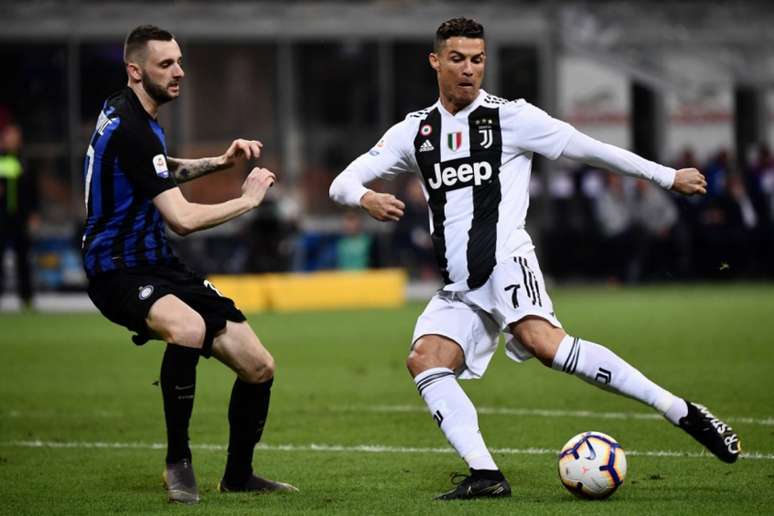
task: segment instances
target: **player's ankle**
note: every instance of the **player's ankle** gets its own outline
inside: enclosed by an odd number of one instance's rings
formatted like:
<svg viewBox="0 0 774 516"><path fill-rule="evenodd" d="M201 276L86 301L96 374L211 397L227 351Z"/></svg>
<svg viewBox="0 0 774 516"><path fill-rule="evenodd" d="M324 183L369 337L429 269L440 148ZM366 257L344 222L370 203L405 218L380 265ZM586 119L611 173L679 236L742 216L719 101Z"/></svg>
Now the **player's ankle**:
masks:
<svg viewBox="0 0 774 516"><path fill-rule="evenodd" d="M505 479L504 475L503 475L499 469L494 470L476 469L470 468L471 475L476 478L482 478L490 480L501 481Z"/></svg>
<svg viewBox="0 0 774 516"><path fill-rule="evenodd" d="M688 409L686 401L676 396L675 396L674 400L669 408L663 414L664 417L674 425L679 425L679 421L688 414Z"/></svg>
<svg viewBox="0 0 774 516"><path fill-rule="evenodd" d="M238 468L230 467L232 468L227 467L222 478L222 482L230 488L239 488L246 485L253 473L251 468L246 469L242 467Z"/></svg>

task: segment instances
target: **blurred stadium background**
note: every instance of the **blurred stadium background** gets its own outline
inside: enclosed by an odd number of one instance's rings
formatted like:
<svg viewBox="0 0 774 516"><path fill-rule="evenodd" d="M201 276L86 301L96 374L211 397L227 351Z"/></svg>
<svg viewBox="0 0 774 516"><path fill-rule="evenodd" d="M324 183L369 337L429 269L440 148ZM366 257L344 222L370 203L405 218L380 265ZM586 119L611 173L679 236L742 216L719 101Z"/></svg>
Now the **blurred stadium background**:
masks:
<svg viewBox="0 0 774 516"><path fill-rule="evenodd" d="M0 2L0 63L0 123L5 151L17 149L23 169L16 209L29 224L33 281L38 301L66 298L69 309L76 306L66 294L82 292L85 287L79 252L83 208L82 156L104 97L125 85L121 43L128 29L145 22L171 29L182 45L186 75L181 98L161 111L171 156L192 157L220 154L235 137L259 138L265 146L259 163L278 172L282 182L258 210L229 224L173 241L180 256L201 272L211 275L404 267L418 297L438 284L427 232L427 215L416 179L408 177L383 186L407 201L407 214L399 224L383 225L334 206L326 194L331 180L350 161L370 148L387 128L409 112L432 104L437 98L435 78L426 61L438 23L456 15L476 17L486 26L488 41L486 90L507 98L525 98L594 137L675 167L698 166L709 179L709 194L703 199L681 199L652 187L569 162L536 160L529 225L546 276L557 282L641 282L772 279L774 275L774 159L769 152L774 133L774 5L770 2L527 1L219 2L107 2L69 1ZM249 164L182 186L189 199L207 204L236 196ZM6 287L1 308L16 309L14 254L6 251L2 261Z"/></svg>

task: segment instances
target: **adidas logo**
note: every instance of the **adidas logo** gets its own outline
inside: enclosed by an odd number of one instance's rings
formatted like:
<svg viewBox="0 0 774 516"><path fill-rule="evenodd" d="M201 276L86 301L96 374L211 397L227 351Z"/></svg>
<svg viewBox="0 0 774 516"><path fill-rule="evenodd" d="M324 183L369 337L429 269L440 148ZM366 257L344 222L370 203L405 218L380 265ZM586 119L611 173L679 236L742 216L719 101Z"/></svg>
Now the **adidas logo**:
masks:
<svg viewBox="0 0 774 516"><path fill-rule="evenodd" d="M432 144L429 140L425 140L425 142L420 146L419 151L420 152L425 152L432 151L434 150L434 146Z"/></svg>

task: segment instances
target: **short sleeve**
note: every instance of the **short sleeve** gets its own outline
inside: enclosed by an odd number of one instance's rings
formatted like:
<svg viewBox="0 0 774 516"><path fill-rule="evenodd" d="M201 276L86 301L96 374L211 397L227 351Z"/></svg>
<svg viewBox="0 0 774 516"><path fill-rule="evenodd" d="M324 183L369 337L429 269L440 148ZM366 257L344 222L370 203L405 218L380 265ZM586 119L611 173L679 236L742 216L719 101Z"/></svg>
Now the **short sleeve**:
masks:
<svg viewBox="0 0 774 516"><path fill-rule="evenodd" d="M128 178L133 187L145 196L151 199L163 192L178 185L169 170L165 151L163 145L151 131L130 131L123 127L119 137L119 151L118 158L121 169Z"/></svg>
<svg viewBox="0 0 774 516"><path fill-rule="evenodd" d="M523 100L519 100L506 105L501 112L505 115L502 122L503 130L504 144L513 146L518 150L537 153L553 160L559 158L575 130L570 124L552 117L537 107Z"/></svg>

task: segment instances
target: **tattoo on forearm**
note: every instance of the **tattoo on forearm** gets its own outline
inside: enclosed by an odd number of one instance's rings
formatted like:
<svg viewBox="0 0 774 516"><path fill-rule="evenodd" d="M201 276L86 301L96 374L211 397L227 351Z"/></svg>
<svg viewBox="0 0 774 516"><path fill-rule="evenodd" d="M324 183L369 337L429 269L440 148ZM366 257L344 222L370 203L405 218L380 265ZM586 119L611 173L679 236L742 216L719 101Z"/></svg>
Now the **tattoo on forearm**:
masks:
<svg viewBox="0 0 774 516"><path fill-rule="evenodd" d="M184 159L168 157L168 161L171 171L178 183L189 181L215 171L221 170L229 167L231 163L223 163L217 158Z"/></svg>

